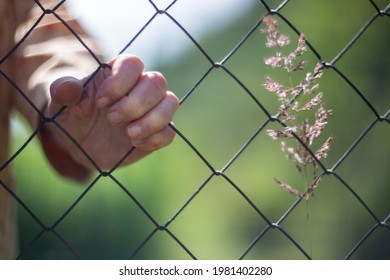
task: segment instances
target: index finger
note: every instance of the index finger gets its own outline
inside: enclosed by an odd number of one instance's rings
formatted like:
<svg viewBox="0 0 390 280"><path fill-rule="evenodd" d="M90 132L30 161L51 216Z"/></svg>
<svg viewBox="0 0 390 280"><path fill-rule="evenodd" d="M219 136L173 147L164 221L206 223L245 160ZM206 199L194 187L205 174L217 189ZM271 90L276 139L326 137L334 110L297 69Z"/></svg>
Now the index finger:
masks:
<svg viewBox="0 0 390 280"><path fill-rule="evenodd" d="M108 64L113 68L110 70L104 69L101 71L107 71L108 75L105 75L105 79L100 86L98 90L96 95L97 103L98 107L102 109L106 108L114 103L131 91L141 76L144 69L144 65L142 61L139 57L127 54L123 54L113 58Z"/></svg>

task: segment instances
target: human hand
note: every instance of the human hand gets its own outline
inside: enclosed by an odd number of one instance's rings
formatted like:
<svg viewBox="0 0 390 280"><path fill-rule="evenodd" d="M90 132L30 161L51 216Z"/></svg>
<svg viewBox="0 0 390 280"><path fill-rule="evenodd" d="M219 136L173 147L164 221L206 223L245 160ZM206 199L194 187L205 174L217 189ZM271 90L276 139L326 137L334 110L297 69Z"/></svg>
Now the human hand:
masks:
<svg viewBox="0 0 390 280"><path fill-rule="evenodd" d="M46 115L51 117L56 114L66 105L66 109L55 119L57 123L72 136L98 167L103 170L111 170L133 147L137 148L122 162L122 165L132 163L142 158L150 153L171 143L174 137L175 133L169 125L179 105L177 97L171 92L167 91L167 82L161 74L156 72L144 72L144 64L138 57L129 55L121 55L114 58L108 63L111 67L102 68L84 88L83 81L70 77L64 77L53 82L50 88L51 98L46 110ZM92 169L93 164L68 136L54 125L50 125L50 133L74 159L83 166Z"/></svg>

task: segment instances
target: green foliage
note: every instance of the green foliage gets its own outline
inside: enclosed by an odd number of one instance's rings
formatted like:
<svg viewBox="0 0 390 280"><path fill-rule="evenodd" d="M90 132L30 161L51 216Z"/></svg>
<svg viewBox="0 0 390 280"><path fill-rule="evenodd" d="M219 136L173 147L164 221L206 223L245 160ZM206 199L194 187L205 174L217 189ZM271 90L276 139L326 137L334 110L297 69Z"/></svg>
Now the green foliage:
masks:
<svg viewBox="0 0 390 280"><path fill-rule="evenodd" d="M190 259L190 255L165 231L156 231L155 225L149 220L145 211L160 225L166 225L171 234L181 241L198 259L238 259L268 224L257 214L256 207L272 222L277 222L296 199L281 189L275 187L274 176L287 178L292 185L299 184L300 178L281 152L278 144L266 135L266 129L278 129L276 123L269 123L259 134L255 133L267 120L267 116L253 100L248 91L274 116L280 104L261 86L270 68L264 66L263 57L272 55L272 51L264 47L265 40L257 25L266 11L257 3L247 15L219 32L206 38L196 38L216 62L222 60L255 25L255 30L238 50L220 68L214 68L194 45L186 55L159 69L167 78L171 90L184 100L174 120L179 131L185 135L216 170L223 170L231 182L220 176L213 176L212 172L186 144L181 138L177 137L172 145L131 166L112 173L143 207L144 211L109 177L104 178L87 191L83 198L55 229L83 258L98 259L117 259L128 258L139 249L134 257L141 259ZM326 176L310 202L313 254L316 259L343 259L351 249L375 223L373 219L345 186L335 176ZM352 5L346 1L291 1L282 11L327 61L333 59L375 11L366 3ZM42 156L38 143L34 141L14 162L18 194L45 225L52 226L86 189L87 184L80 186L57 176ZM383 122L375 126L335 171L354 189L381 220L389 214L389 145L390 133L388 123ZM388 52L390 41L386 33L390 26L388 18L380 18L336 64L363 93L382 115L389 109L388 78L390 69ZM321 84L327 106L333 110L332 122L327 126L325 134L334 136L332 151L322 163L330 169L376 117L351 87L331 69L325 69ZM304 255L277 229L270 229L245 257L252 259L304 259ZM64 245L51 232L45 232L43 238L31 246L24 258L73 258ZM280 225L308 252L309 248L306 229L306 205L302 202ZM353 258L389 258L389 232L380 228L369 242ZM21 248L25 249L33 238L42 230L26 211L19 207ZM225 166L254 134L254 140L231 165ZM299 37L280 20L280 28L294 40ZM26 134L14 136L14 151L26 140ZM237 190L236 185L245 193L255 207L250 206ZM171 219L191 197L191 202L175 219ZM245 89L228 74L233 74L245 85ZM141 248L137 246L150 237L150 242ZM309 52L309 61L316 61L314 55ZM193 89L193 85L203 78L202 83ZM209 184L202 184L210 178Z"/></svg>

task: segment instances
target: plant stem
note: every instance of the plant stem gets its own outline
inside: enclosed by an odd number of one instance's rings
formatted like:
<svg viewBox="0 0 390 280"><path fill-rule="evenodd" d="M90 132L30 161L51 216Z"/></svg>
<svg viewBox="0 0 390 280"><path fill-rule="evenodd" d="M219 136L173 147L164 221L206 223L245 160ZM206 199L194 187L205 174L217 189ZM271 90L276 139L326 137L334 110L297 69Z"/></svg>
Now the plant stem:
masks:
<svg viewBox="0 0 390 280"><path fill-rule="evenodd" d="M312 239L310 221L309 200L308 194L309 195L308 190L309 192L309 187L307 187L306 192L305 198L306 202L306 221L307 231L307 235L309 242L309 253L312 258L313 258L312 245ZM305 186L309 186L308 185L307 165L305 164L303 168L304 172L304 174L303 172Z"/></svg>
<svg viewBox="0 0 390 280"><path fill-rule="evenodd" d="M313 258L312 243L311 227L310 224L309 207L309 201L307 198L306 203L306 214L307 220L307 231L309 242L309 253L312 258Z"/></svg>

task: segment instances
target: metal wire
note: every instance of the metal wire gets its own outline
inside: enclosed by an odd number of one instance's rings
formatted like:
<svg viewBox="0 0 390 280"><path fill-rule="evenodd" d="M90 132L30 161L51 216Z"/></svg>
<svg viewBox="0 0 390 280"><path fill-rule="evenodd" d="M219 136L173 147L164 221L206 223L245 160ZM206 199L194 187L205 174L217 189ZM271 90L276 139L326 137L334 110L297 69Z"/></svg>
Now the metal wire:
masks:
<svg viewBox="0 0 390 280"><path fill-rule="evenodd" d="M189 98L194 92L215 69L223 70L249 97L265 116L266 120L258 127L221 170L216 169L208 159L207 155L202 153L180 129L172 125L170 126L208 169L210 174L196 190L165 224L160 224L127 187L116 178L114 172L125 158L134 151L134 147L108 172L101 170L99 167L81 146L56 120L62 111L49 119L33 104L13 80L0 70L0 75L4 77L27 101L41 117L42 123L23 145L4 163L0 163L0 172L7 168L9 164L19 157L45 124L51 122L59 128L82 152L96 168L98 175L64 213L50 226L45 225L27 204L1 180L0 187L6 190L15 200L33 219L41 229L27 245L21 248L18 258L23 260L35 243L39 241L46 232L51 232L68 250L77 259L83 258L78 252L78 248L74 246L63 236L56 229L83 199L96 183L104 177L110 178L135 204L149 221L153 224L154 228L146 238L140 242L136 249L129 254L130 259L135 258L159 231L163 231L187 253L189 258L197 259L196 254L177 236L170 229L171 225L195 199L201 193L214 177L219 177L235 190L238 195L254 210L260 219L264 221L266 225L238 258L245 259L259 241L271 231L280 231L301 254L303 258L309 259L313 258L303 247L283 226L285 219L291 215L302 201L302 198L297 199L275 222L253 202L246 193L226 172L232 164L236 162L257 137L264 132L266 126L273 122L281 123L278 115L274 116L270 111L244 83L229 68L226 64L259 28L265 16L274 14L298 35L301 31L292 23L284 13L285 7L293 5L294 0L286 0L279 4L276 8L272 8L268 1L261 0L257 1L267 12L259 15L259 21L249 30L229 53L220 61L215 61L205 48L199 43L173 15L170 11L180 0L173 1L165 10L161 10L153 0L147 0L156 11L146 23L120 52L125 52L138 38L158 16L164 16L175 24L178 28L195 46L210 65L201 77L181 99L181 105L192 106ZM379 18L389 17L390 3L383 9L372 0L370 0L375 12L338 54L328 63L308 40L307 44L312 53L322 62L327 71L332 71L344 81L364 103L367 108L371 111L374 118L348 149L343 154L333 166L329 168L318 160L323 172L320 176L332 177L342 184L349 193L362 206L372 219L373 225L350 250L345 259L351 259L367 240L380 228L390 230L390 213L382 221L375 212L355 190L338 172L339 168L374 127L381 123L390 124L390 109L382 116L375 107L358 88L338 67L338 62L359 40L363 34L368 31ZM42 15L26 34L4 58L0 60L0 65L12 55L47 14L53 14L80 42L98 63L100 68L105 66L81 38L55 11L67 1L63 0L54 9L47 9L39 1L35 1L42 11ZM313 152L306 147L311 154L315 157Z"/></svg>

